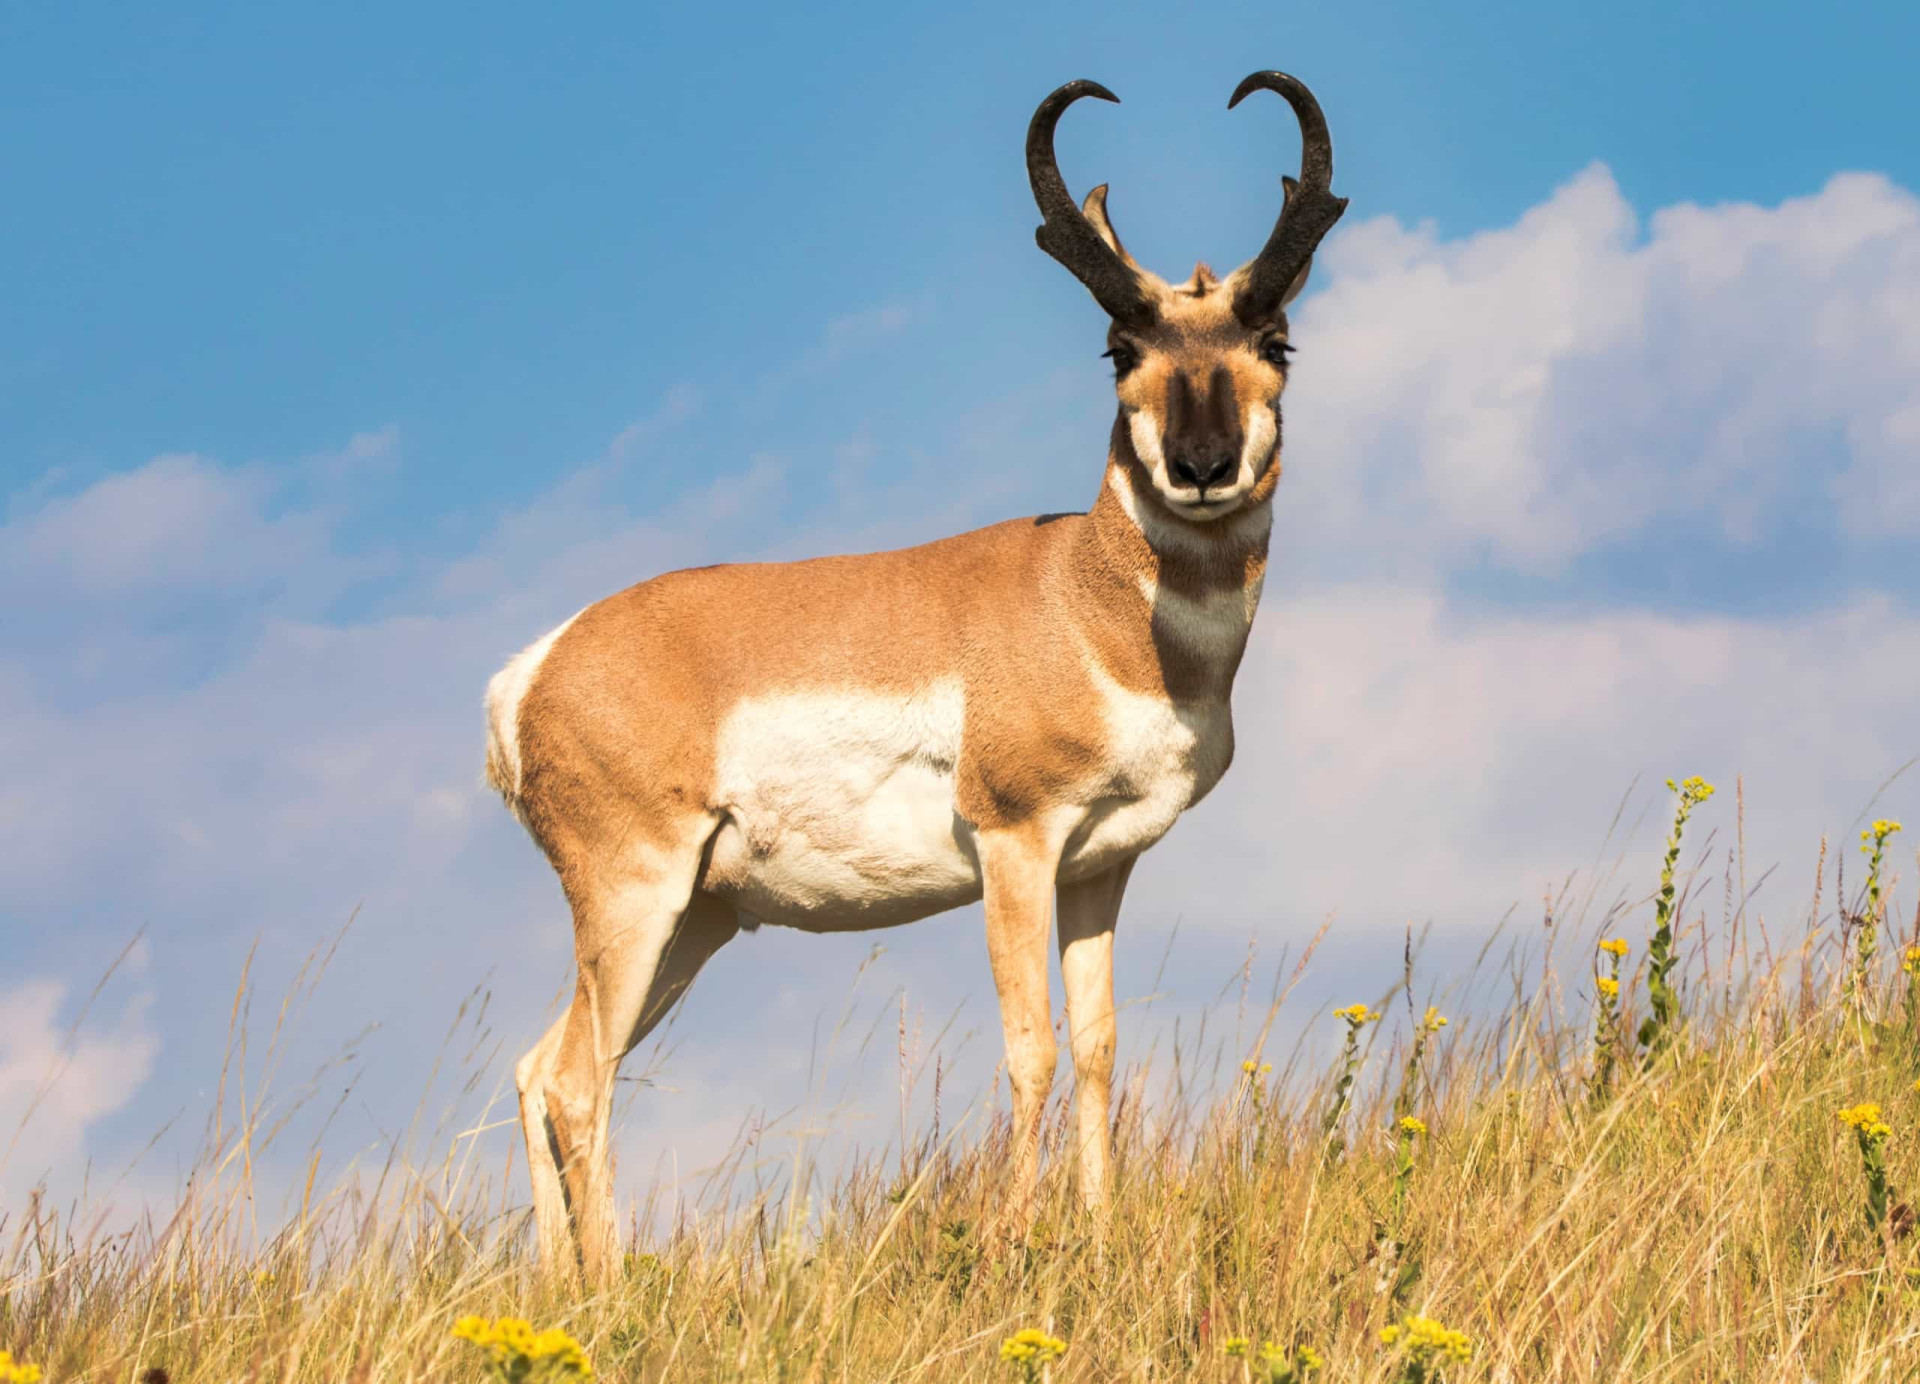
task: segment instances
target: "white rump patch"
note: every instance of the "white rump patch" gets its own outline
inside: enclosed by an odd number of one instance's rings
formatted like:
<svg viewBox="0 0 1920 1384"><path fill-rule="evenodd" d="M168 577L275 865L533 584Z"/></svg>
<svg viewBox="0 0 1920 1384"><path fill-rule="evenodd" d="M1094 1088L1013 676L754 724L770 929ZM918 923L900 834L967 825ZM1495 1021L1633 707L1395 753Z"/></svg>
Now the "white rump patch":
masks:
<svg viewBox="0 0 1920 1384"><path fill-rule="evenodd" d="M487 762L489 779L518 814L522 772L519 738L519 714L522 703L544 661L558 639L583 612L579 612L520 652L490 679L485 697L489 738Z"/></svg>

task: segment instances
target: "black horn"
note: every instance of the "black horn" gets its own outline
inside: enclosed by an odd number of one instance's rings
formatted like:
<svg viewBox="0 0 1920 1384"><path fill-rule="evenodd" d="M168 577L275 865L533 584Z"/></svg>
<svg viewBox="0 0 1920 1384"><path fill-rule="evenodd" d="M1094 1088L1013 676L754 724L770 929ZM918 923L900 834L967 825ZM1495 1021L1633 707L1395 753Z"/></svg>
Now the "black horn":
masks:
<svg viewBox="0 0 1920 1384"><path fill-rule="evenodd" d="M1030 122L1026 145L1027 168L1034 198L1045 220L1035 233L1038 245L1067 268L1088 288L1103 309L1116 321L1135 327L1146 325L1155 316L1152 303L1135 271L1102 239L1067 190L1058 168L1053 146L1056 124L1067 107L1085 95L1116 103L1119 99L1098 82L1078 80L1059 87L1040 104Z"/></svg>
<svg viewBox="0 0 1920 1384"><path fill-rule="evenodd" d="M1332 149L1327 123L1317 100L1302 82L1278 70L1252 73L1239 84L1228 103L1232 110L1251 92L1264 89L1279 93L1294 110L1303 135L1300 179L1284 178L1285 194L1282 210L1263 249L1245 271L1233 307L1242 324L1253 326L1272 318L1322 239L1346 209L1347 199L1331 195Z"/></svg>

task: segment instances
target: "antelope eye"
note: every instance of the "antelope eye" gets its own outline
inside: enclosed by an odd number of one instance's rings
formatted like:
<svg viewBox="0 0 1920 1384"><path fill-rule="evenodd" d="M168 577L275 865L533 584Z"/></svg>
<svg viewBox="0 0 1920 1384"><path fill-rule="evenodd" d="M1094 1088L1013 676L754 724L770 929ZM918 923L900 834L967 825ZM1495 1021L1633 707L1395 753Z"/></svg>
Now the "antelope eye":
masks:
<svg viewBox="0 0 1920 1384"><path fill-rule="evenodd" d="M1284 338L1274 337L1264 342L1260 349L1261 358L1278 368L1284 368L1288 362L1288 357L1295 349Z"/></svg>
<svg viewBox="0 0 1920 1384"><path fill-rule="evenodd" d="M1117 377L1124 376L1136 367L1139 360L1138 353L1131 347L1123 344L1114 346L1101 356L1112 361Z"/></svg>

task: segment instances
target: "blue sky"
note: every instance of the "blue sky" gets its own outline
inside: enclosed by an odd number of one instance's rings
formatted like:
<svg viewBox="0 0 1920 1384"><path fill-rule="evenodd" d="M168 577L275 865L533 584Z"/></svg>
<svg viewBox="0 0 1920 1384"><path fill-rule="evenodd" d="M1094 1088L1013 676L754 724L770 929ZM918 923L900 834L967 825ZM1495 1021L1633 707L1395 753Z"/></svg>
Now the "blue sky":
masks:
<svg viewBox="0 0 1920 1384"><path fill-rule="evenodd" d="M478 787L479 687L504 656L585 601L673 565L890 545L1090 498L1110 412L1098 310L1034 244L1019 142L1035 101L1066 78L1097 77L1125 104L1076 108L1059 139L1070 186L1112 181L1111 211L1133 252L1161 271L1237 263L1261 243L1299 146L1278 101L1224 102L1246 70L1277 65L1308 79L1329 110L1348 213L1302 302L1273 579L1240 697L1243 751L1232 778L1138 877L1121 988L1145 994L1173 933L1162 1011L1194 1013L1257 940L1272 955L1341 909L1314 1003L1346 1001L1382 930L1428 919L1469 950L1504 908L1592 860L1621 793L1678 771L1749 777L1749 842L1807 879L1820 831L1841 831L1920 743L1913 704L1920 509L1920 107L1905 66L1920 37L1912 7L1410 5L790 8L118 7L9 7L0 24L0 205L0 578L11 636L0 677L0 996L34 1019L0 1045L0 1152L47 1062L76 1052L62 1091L0 1173L0 1202L52 1163L126 1152L214 1077L231 986L254 936L269 989L357 905L360 918L300 1031L302 1060L377 1022L356 1104L371 1132L408 1111L459 996L494 979L497 1040L515 1053L566 976L566 926L545 867ZM789 1087L817 1018L873 942L761 936L717 960L681 1024L682 1105L640 1112L638 1141L719 1128ZM977 915L894 934L865 984L992 1034ZM146 940L69 1040L82 997L139 928Z"/></svg>

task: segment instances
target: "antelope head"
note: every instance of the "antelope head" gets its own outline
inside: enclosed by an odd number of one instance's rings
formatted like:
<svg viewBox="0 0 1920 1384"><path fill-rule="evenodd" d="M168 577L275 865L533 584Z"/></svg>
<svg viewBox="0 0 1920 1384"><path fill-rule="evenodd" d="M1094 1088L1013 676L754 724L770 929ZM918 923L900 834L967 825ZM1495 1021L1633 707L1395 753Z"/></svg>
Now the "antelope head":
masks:
<svg viewBox="0 0 1920 1384"><path fill-rule="evenodd" d="M1106 212L1106 185L1095 187L1077 208L1060 175L1053 148L1054 128L1065 109L1083 96L1119 100L1099 83L1083 80L1063 85L1040 104L1029 126L1026 154L1030 184L1044 220L1035 235L1040 246L1077 276L1111 318L1106 356L1113 362L1119 409L1114 441L1115 461L1133 470L1134 493L1154 495L1165 509L1187 523L1205 524L1270 499L1278 477L1281 436L1280 398L1287 381L1289 346L1286 307L1306 285L1313 252L1348 204L1331 194L1332 154L1327 122L1310 90L1290 75L1268 70L1249 75L1232 94L1230 109L1255 90L1274 90L1292 106L1302 131L1303 152L1300 178L1284 178L1285 196L1276 224L1258 256L1222 280L1201 263L1186 282L1173 285L1137 264L1121 243Z"/></svg>

